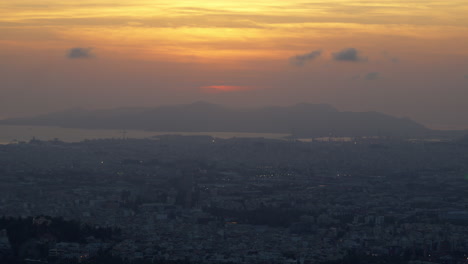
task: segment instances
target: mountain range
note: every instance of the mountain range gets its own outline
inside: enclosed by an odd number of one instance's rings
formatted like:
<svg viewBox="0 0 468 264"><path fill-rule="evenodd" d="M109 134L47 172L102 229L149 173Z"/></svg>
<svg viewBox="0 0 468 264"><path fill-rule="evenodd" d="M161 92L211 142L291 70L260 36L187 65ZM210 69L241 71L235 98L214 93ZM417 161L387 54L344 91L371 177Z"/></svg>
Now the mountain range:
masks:
<svg viewBox="0 0 468 264"><path fill-rule="evenodd" d="M123 108L99 110L73 109L31 117L0 120L0 124L9 125L33 125L99 129L128 129L158 131L197 132L241 132L264 133L284 133L299 137L342 136L396 136L407 137L424 135L432 131L418 123L407 118L399 118L376 112L342 112L327 104L313 104L303 103L285 107L274 106L270 107L235 109L204 102L196 102L191 104L163 106L151 108Z"/></svg>

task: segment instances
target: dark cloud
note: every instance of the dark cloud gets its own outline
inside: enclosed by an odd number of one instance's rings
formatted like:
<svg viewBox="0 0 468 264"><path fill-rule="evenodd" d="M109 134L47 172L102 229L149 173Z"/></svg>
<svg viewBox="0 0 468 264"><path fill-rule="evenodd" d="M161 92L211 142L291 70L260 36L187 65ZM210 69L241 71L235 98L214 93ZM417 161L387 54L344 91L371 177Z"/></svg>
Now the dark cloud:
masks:
<svg viewBox="0 0 468 264"><path fill-rule="evenodd" d="M380 73L378 72L371 72L369 73L365 76L366 81L367 80L375 80L379 78L380 77Z"/></svg>
<svg viewBox="0 0 468 264"><path fill-rule="evenodd" d="M401 60L397 57L392 55L388 52L387 51L383 51L382 54L385 58L386 59L393 63L399 63L400 61Z"/></svg>
<svg viewBox="0 0 468 264"><path fill-rule="evenodd" d="M335 53L333 53L333 59L336 61L344 61L353 62L366 61L367 59L360 56L359 52L357 49L353 48L349 48L345 49Z"/></svg>
<svg viewBox="0 0 468 264"><path fill-rule="evenodd" d="M309 53L298 55L295 56L290 58L291 65L292 64L296 66L302 66L309 61L311 61L315 59L321 55L322 53L322 51L321 50L317 50Z"/></svg>
<svg viewBox="0 0 468 264"><path fill-rule="evenodd" d="M68 58L73 59L85 59L94 57L94 55L92 53L92 48L82 48L76 47L78 48L73 48L69 50L68 49L67 56Z"/></svg>

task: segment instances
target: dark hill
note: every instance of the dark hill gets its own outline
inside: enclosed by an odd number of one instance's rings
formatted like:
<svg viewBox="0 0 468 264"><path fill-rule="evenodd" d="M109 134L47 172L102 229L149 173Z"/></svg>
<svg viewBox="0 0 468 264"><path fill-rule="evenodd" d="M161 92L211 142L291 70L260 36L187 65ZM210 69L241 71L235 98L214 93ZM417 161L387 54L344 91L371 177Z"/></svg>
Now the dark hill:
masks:
<svg viewBox="0 0 468 264"><path fill-rule="evenodd" d="M409 119L398 118L375 112L341 112L329 105L323 104L310 104L304 103L286 107L271 107L244 109L233 109L214 104L202 102L197 102L192 104L182 105L164 106L153 108L123 108L104 110L93 110L75 109L28 118L18 118L2 120L0 124L17 125L32 125L55 126L78 128L121 129L132 129L158 131L203 132L246 132L269 133L291 133L298 137L343 136L422 136L431 130Z"/></svg>

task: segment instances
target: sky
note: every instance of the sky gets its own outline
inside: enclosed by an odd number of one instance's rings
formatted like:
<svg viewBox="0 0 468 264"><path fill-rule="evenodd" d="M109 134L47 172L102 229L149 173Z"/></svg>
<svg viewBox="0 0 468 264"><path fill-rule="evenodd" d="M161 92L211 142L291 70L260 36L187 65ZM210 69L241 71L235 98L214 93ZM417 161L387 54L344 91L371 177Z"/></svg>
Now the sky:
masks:
<svg viewBox="0 0 468 264"><path fill-rule="evenodd" d="M400 117L408 117L431 128L442 129L468 129L468 24L468 0L370 0L366 1L338 0L238 0L234 1L172 0L0 0L0 118L26 116L78 107L93 109L121 107L148 107L204 101L235 107L257 107L269 105L290 105L298 103L327 103L343 111L377 111Z"/></svg>

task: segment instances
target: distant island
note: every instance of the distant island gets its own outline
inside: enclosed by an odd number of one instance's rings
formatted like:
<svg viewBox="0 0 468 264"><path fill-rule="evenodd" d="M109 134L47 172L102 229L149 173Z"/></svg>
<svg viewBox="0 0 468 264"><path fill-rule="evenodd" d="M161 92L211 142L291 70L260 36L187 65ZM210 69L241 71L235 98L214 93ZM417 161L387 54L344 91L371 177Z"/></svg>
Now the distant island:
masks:
<svg viewBox="0 0 468 264"><path fill-rule="evenodd" d="M99 110L74 109L31 117L0 120L0 125L27 125L56 126L72 128L101 129L128 129L154 131L207 132L238 132L261 133L281 133L290 134L294 137L308 137L385 136L410 137L421 137L433 133L430 129L408 118L399 118L376 112L342 112L327 104L315 104L303 103L285 107L278 106L240 109L231 108L205 102L196 102L191 104L164 106L149 108L123 108Z"/></svg>

